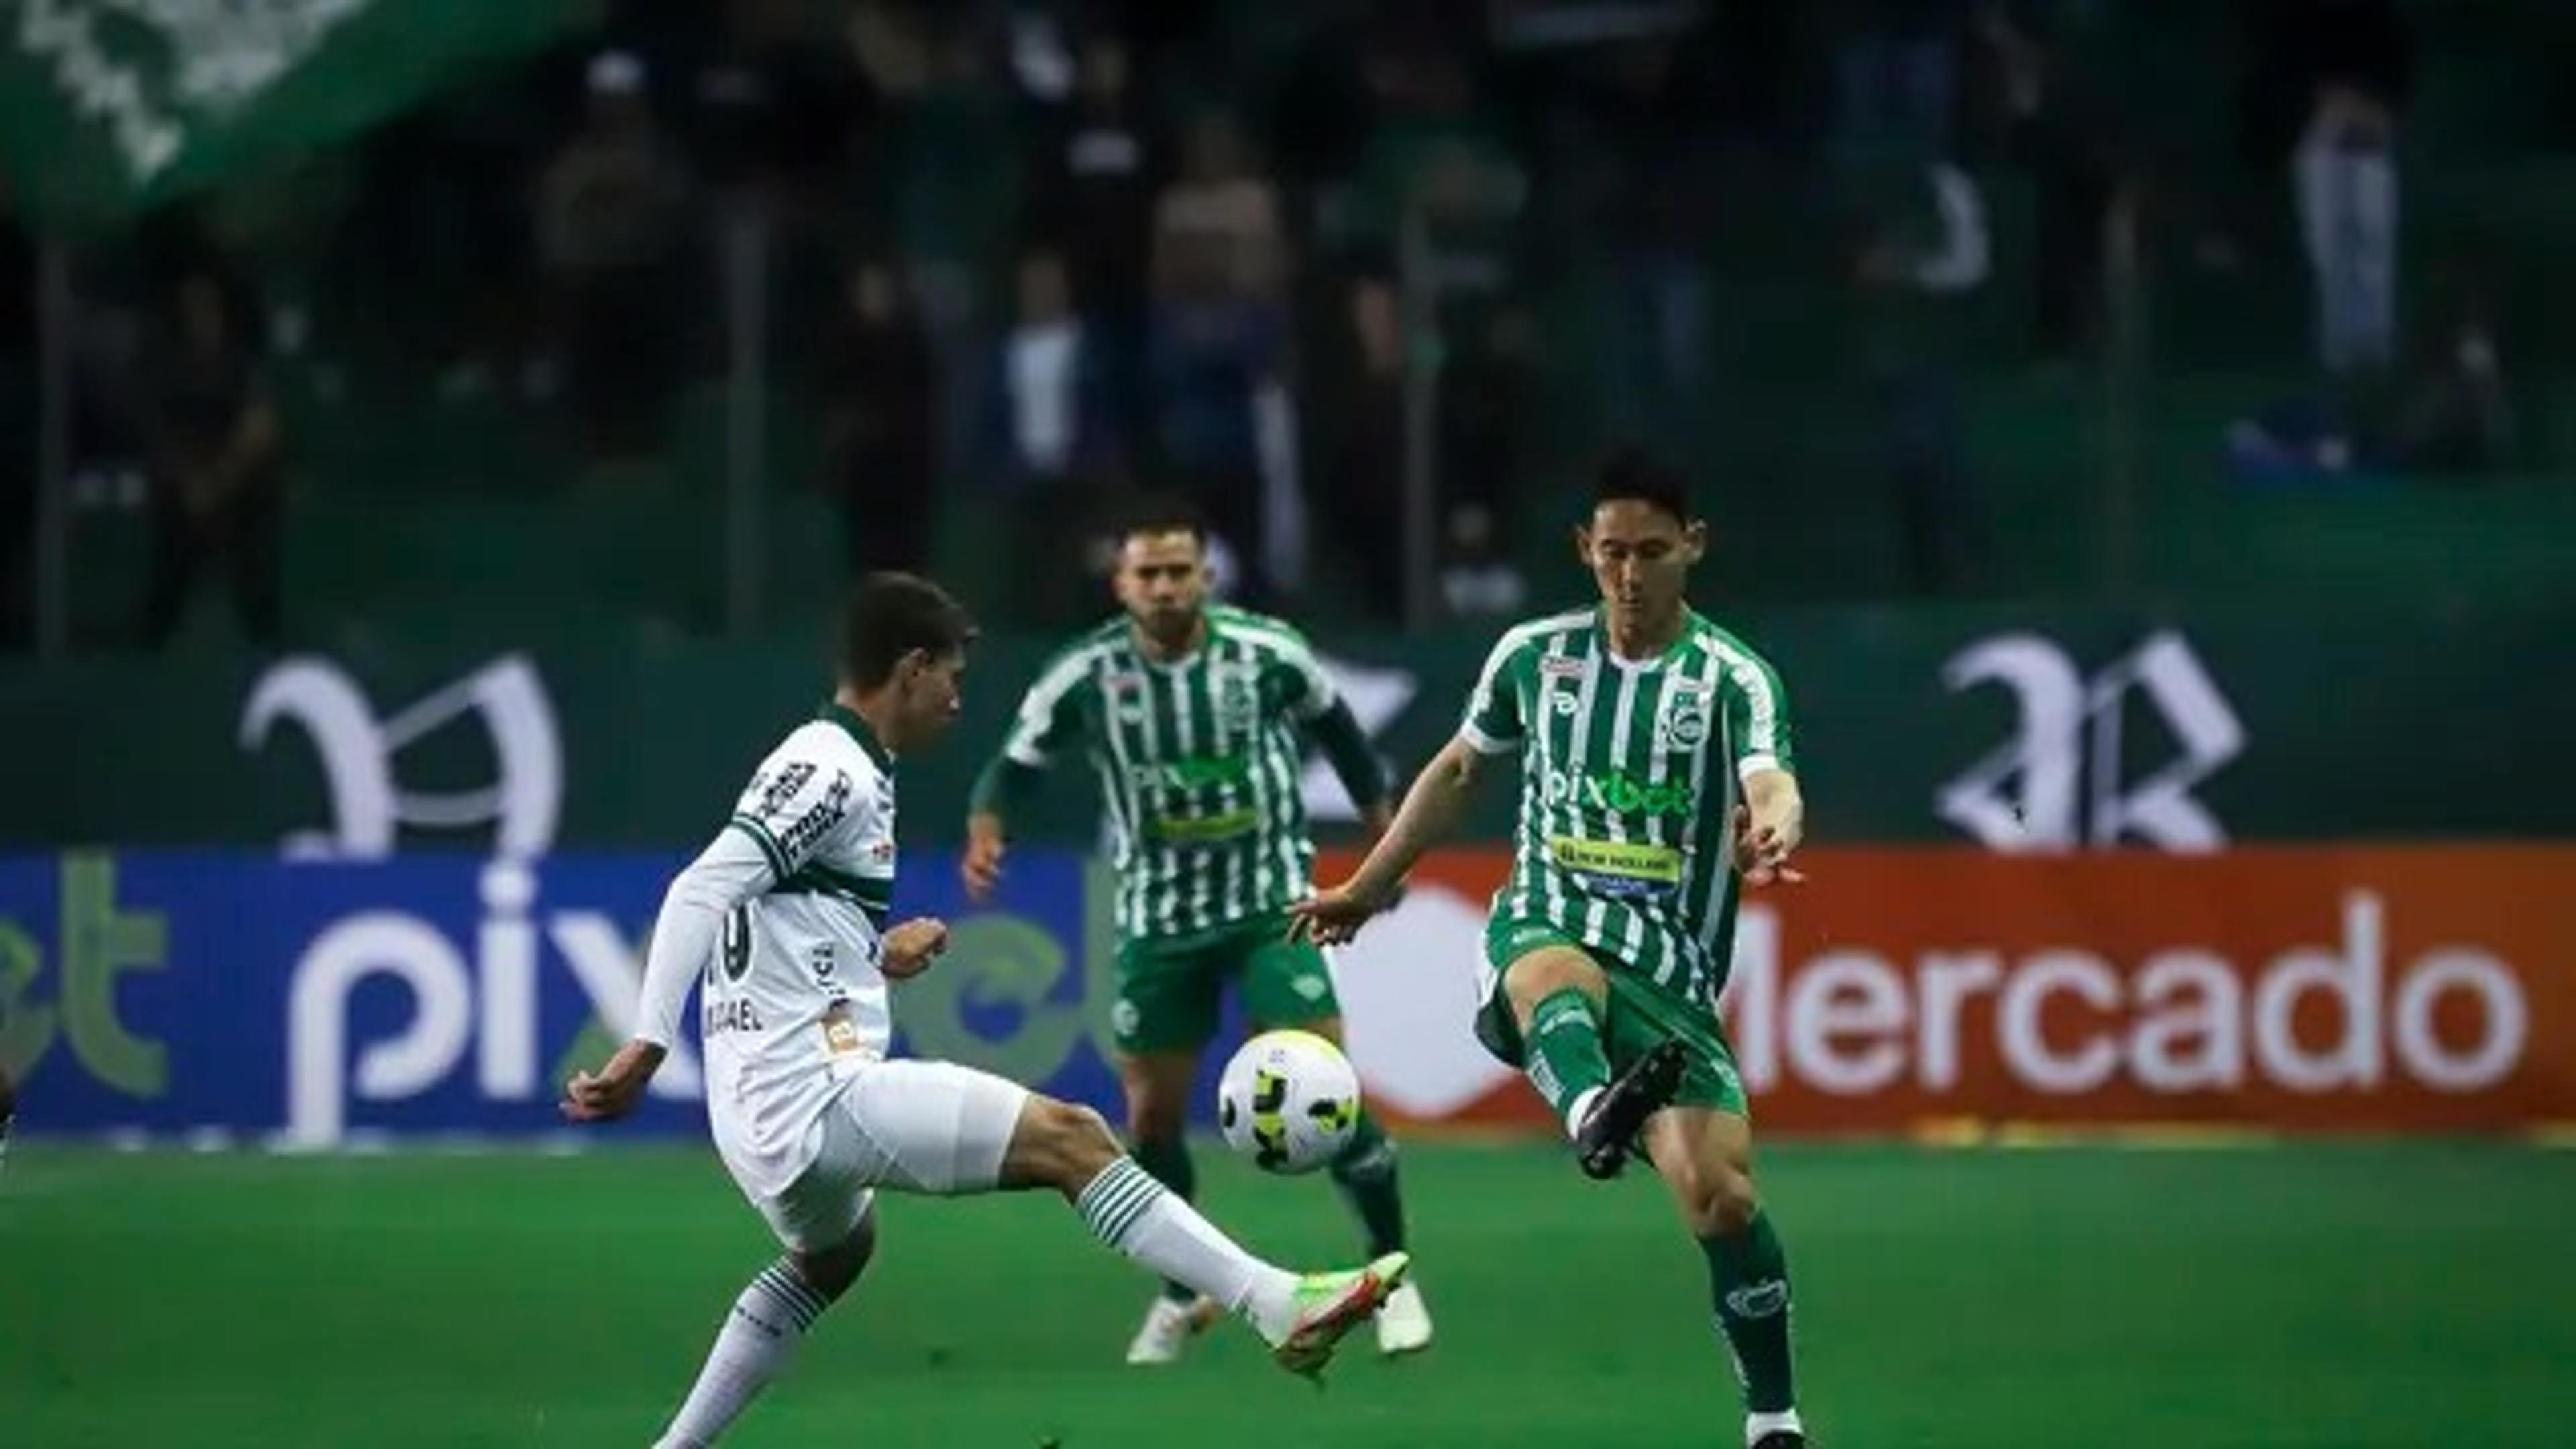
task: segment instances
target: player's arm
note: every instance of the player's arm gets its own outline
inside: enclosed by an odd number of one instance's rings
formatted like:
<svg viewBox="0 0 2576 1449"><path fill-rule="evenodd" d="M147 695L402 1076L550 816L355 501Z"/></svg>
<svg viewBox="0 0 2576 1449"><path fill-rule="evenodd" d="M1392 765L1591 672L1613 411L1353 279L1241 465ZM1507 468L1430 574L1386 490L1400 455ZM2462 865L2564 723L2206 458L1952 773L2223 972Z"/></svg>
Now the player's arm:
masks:
<svg viewBox="0 0 2576 1449"><path fill-rule="evenodd" d="M1751 884L1762 885L1777 880L1796 881L1803 878L1786 863L1804 841L1804 801L1795 768L1788 699L1777 672L1755 655L1730 668L1725 706L1730 713L1728 736L1736 742L1735 768L1743 790L1735 843L1736 867Z"/></svg>
<svg viewBox="0 0 2576 1449"><path fill-rule="evenodd" d="M851 766L829 760L775 756L745 790L724 829L671 883L654 927L634 1029L629 1040L598 1074L577 1073L568 1086L562 1110L576 1121L612 1120L633 1110L679 1033L690 987L717 950L726 915L794 875L809 857L868 805Z"/></svg>
<svg viewBox="0 0 2576 1449"><path fill-rule="evenodd" d="M970 899L986 900L998 884L1012 818L1024 811L1059 752L1077 739L1082 723L1074 695L1088 673L1078 654L1051 667L1025 694L1002 746L979 775L970 794L966 850L960 868Z"/></svg>
<svg viewBox="0 0 2576 1449"><path fill-rule="evenodd" d="M562 1111L571 1119L584 1122L613 1120L633 1111L678 1036L690 986L716 951L726 914L769 889L779 879L772 850L738 818L677 875L668 888L651 936L635 1026L630 1038L596 1075L578 1071L568 1085Z"/></svg>
<svg viewBox="0 0 2576 1449"><path fill-rule="evenodd" d="M1282 695L1292 716L1302 727L1308 740L1320 750L1374 839L1389 827L1394 809L1389 776L1348 703L1303 638L1292 633L1281 657L1283 668Z"/></svg>
<svg viewBox="0 0 2576 1449"><path fill-rule="evenodd" d="M1464 738L1452 738L1417 777L1385 831L1356 872L1339 889L1372 912L1389 904L1423 853L1454 832L1485 770L1486 756Z"/></svg>
<svg viewBox="0 0 2576 1449"><path fill-rule="evenodd" d="M1328 709L1307 724L1308 733L1345 789L1355 809L1373 837L1383 835L1391 826L1394 810L1387 773L1346 701L1336 699Z"/></svg>
<svg viewBox="0 0 2576 1449"><path fill-rule="evenodd" d="M1389 825L1351 878L1292 908L1292 931L1328 944L1350 939L1368 918L1391 904L1403 881L1425 851L1454 831L1486 770L1487 759L1517 751L1523 736L1518 679L1522 659L1513 639L1507 636L1491 653L1481 673L1458 732L1415 779Z"/></svg>

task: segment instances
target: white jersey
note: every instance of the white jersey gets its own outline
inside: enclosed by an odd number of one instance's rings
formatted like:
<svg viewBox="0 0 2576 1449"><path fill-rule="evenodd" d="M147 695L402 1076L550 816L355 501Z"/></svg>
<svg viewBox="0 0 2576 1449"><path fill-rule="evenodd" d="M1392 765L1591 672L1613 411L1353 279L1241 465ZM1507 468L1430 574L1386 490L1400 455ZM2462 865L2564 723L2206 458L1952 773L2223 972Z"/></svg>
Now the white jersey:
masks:
<svg viewBox="0 0 2576 1449"><path fill-rule="evenodd" d="M864 1067L886 1057L891 1035L887 985L879 965L896 872L895 795L890 756L860 717L834 706L790 734L762 763L720 837L675 882L659 923L646 979L645 1039L668 1041L677 1017L690 973L699 977L706 1089L712 1135L734 1176L753 1194L780 1193L813 1162L815 1122Z"/></svg>

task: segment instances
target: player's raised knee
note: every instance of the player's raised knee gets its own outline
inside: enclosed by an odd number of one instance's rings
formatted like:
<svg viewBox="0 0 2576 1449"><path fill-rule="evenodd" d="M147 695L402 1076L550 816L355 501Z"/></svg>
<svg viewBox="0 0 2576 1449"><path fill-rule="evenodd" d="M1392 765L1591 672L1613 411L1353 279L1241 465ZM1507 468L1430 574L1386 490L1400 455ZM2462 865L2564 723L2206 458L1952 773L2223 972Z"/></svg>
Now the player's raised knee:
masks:
<svg viewBox="0 0 2576 1449"><path fill-rule="evenodd" d="M1748 1170L1731 1163L1694 1164L1672 1185L1695 1237L1729 1237L1746 1230L1759 1208L1754 1180Z"/></svg>
<svg viewBox="0 0 2576 1449"><path fill-rule="evenodd" d="M1093 1108L1032 1094L1025 1106L1009 1152L1010 1159L1023 1179L1073 1192L1121 1155L1121 1148L1105 1119Z"/></svg>

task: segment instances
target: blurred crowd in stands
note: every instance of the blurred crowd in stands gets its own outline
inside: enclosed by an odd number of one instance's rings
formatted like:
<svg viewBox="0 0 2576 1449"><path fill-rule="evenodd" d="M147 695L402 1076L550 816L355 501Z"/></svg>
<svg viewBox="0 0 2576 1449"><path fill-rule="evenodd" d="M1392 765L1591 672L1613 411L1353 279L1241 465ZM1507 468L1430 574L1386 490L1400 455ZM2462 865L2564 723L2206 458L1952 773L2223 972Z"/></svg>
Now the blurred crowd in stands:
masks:
<svg viewBox="0 0 2576 1449"><path fill-rule="evenodd" d="M1001 527L1019 616L1053 624L1089 613L1099 596L1067 557L1122 494L1145 486L1194 496L1216 523L1235 594L1283 603L1327 588L1390 620L1403 597L1406 482L1429 471L1439 602L1454 615L1508 614L1529 601L1516 541L1564 523L1547 505L1587 449L1626 436L1695 460L1711 436L1772 425L1712 403L1712 372L1748 324L1719 302L1728 235L1768 226L1841 286L1834 367L1852 384L1849 418L1902 541L1903 587L1935 593L1972 584L1992 543L1962 403L1959 334L1978 299L2013 292L2020 368L2086 377L2106 365L2121 325L2104 276L2150 222L2213 271L2242 266L2276 229L2295 247L2320 416L2371 418L2359 444L2461 467L2499 464L2515 445L2488 297L2446 292L2437 337L2402 336L2399 228L2415 37L2389 0L2256 0L2220 6L2093 0L759 0L611 0L604 24L521 69L480 79L272 187L155 216L92 297L130 304L114 385L85 392L81 449L135 458L155 542L143 630L161 638L201 582L228 580L248 633L276 637L281 479L297 438L274 379L285 357L325 396L339 373L397 359L426 396L485 400L562 421L580 486L614 491L669 465L689 389L739 364L742 319L727 298L736 238L755 227L766 381L814 422L813 485L833 497L851 567L923 563L960 498ZM0 348L33 356L32 239L0 227ZM2235 43L2190 70L2135 61L2128 45L2189 10ZM14 572L30 550L32 459L14 442L2 462ZM2175 114L2224 112L2229 154L2177 153ZM2315 419L2270 417L2240 442L2298 453ZM1600 279L1571 323L1550 308L1575 270Z"/></svg>

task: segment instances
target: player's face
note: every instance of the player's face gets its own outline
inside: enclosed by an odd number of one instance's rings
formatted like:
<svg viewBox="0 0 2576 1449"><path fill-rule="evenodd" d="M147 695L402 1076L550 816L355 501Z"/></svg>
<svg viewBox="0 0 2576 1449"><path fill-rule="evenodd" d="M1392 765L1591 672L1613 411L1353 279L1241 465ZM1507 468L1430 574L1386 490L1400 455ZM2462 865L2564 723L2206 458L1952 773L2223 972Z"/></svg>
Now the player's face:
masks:
<svg viewBox="0 0 2576 1449"><path fill-rule="evenodd" d="M1208 574L1204 550L1199 538L1187 531L1130 534L1122 543L1114 579L1118 600L1142 630L1157 640L1175 644L1185 641L1197 625L1208 591Z"/></svg>
<svg viewBox="0 0 2576 1449"><path fill-rule="evenodd" d="M916 749L939 739L956 720L962 708L962 678L966 663L963 651L953 651L941 656L917 652L899 664L900 704L908 746Z"/></svg>
<svg viewBox="0 0 2576 1449"><path fill-rule="evenodd" d="M1577 530L1578 548L1594 576L1604 604L1616 620L1629 625L1667 620L1681 606L1689 570L1704 552L1705 528L1698 522L1685 525L1664 510L1642 502L1623 500L1600 504L1588 525Z"/></svg>

